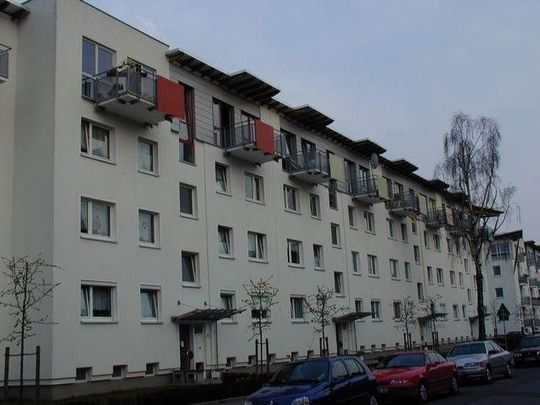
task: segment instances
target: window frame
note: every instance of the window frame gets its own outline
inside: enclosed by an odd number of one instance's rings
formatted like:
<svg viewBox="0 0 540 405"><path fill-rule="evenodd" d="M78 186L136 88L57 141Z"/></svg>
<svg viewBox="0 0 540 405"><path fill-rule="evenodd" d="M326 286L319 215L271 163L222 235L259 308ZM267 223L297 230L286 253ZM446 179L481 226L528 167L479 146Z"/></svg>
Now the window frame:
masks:
<svg viewBox="0 0 540 405"><path fill-rule="evenodd" d="M348 208L348 223L350 228L355 230L358 229L358 223L356 211L356 207L354 206L349 205Z"/></svg>
<svg viewBox="0 0 540 405"><path fill-rule="evenodd" d="M98 161L115 165L117 160L116 153L116 140L115 131L113 127L82 117L81 120L81 136L80 155L86 158ZM107 152L108 156L106 157L93 153L94 128L98 128L107 131ZM83 149L82 141L84 138L87 150L85 152ZM87 129L82 128L87 125Z"/></svg>
<svg viewBox="0 0 540 405"><path fill-rule="evenodd" d="M306 321L306 314L304 302L305 297L298 295L291 295L290 298L290 312L291 320L292 322L303 323ZM300 303L301 313L302 311L302 317L300 318L295 316L297 313L295 303Z"/></svg>
<svg viewBox="0 0 540 405"><path fill-rule="evenodd" d="M324 259L324 250L323 245L319 244L313 244L314 269L318 271L323 271L325 270ZM318 254L319 258L319 265L317 265L317 261L316 258ZM320 252L317 254L316 251Z"/></svg>
<svg viewBox="0 0 540 405"><path fill-rule="evenodd" d="M381 300L379 299L372 299L370 300L371 318L373 322L382 322L381 304Z"/></svg>
<svg viewBox="0 0 540 405"><path fill-rule="evenodd" d="M162 323L163 320L162 315L162 289L160 285L146 284L140 284L139 289L140 314L141 324L153 324ZM142 296L143 292L151 292L155 294L154 303L155 307L156 315L155 317L143 317L143 309Z"/></svg>
<svg viewBox="0 0 540 405"><path fill-rule="evenodd" d="M344 275L343 272L338 271L334 271L334 287L335 295L338 297L344 297L345 295ZM337 287L340 287L339 292Z"/></svg>
<svg viewBox="0 0 540 405"><path fill-rule="evenodd" d="M341 234L340 225L336 223L332 223L330 224L331 228L331 241L332 247L337 248L341 248L342 246Z"/></svg>
<svg viewBox="0 0 540 405"><path fill-rule="evenodd" d="M159 155L158 142L142 137L138 137L137 148L137 157L138 165L137 163L138 172L158 177L159 175ZM152 162L153 170L148 170L141 167L141 163L140 148L141 144L145 144L151 147L152 155Z"/></svg>
<svg viewBox="0 0 540 405"><path fill-rule="evenodd" d="M396 240L395 227L395 222L393 219L389 218L387 218L387 222L388 236L389 239Z"/></svg>
<svg viewBox="0 0 540 405"><path fill-rule="evenodd" d="M79 233L81 238L109 242L116 242L116 203L84 196L81 196L79 200L80 204ZM93 219L94 204L96 204L108 207L108 235L102 235L93 231ZM87 225L86 223L87 232L82 232L83 207L83 203L86 203L86 214L85 214Z"/></svg>
<svg viewBox="0 0 540 405"><path fill-rule="evenodd" d="M407 261L405 261L404 264L404 272L405 280L409 282L412 281L412 270L411 263Z"/></svg>
<svg viewBox="0 0 540 405"><path fill-rule="evenodd" d="M230 298L231 310L237 309L236 308L236 292L232 290L220 290L220 300L221 308L225 309L229 309L223 305L223 298L226 297ZM236 316L237 315L233 315L229 318L223 318L221 321L222 324L228 324L237 323Z"/></svg>
<svg viewBox="0 0 540 405"><path fill-rule="evenodd" d="M310 214L312 218L320 220L321 218L320 197L318 194L310 193ZM313 208L314 206L316 210L316 212L314 215ZM315 205L313 205L313 202L315 202Z"/></svg>
<svg viewBox="0 0 540 405"><path fill-rule="evenodd" d="M230 259L234 259L234 235L233 228L228 226L222 225L218 225L217 230L217 249L218 257L223 258ZM221 231L226 231L228 235L228 253L224 253L220 251L220 247L222 243L221 236Z"/></svg>
<svg viewBox="0 0 540 405"><path fill-rule="evenodd" d="M138 238L139 246L143 247L156 248L160 248L160 215L158 212L147 210L148 209L138 208ZM141 214L150 215L152 223L152 227L151 231L153 240L149 242L141 240Z"/></svg>
<svg viewBox="0 0 540 405"><path fill-rule="evenodd" d="M201 288L200 281L200 260L199 253L190 251L181 251L181 278L182 286L184 287ZM184 280L184 256L189 257L191 262L193 275L193 281Z"/></svg>
<svg viewBox="0 0 540 405"><path fill-rule="evenodd" d="M368 254L367 253L368 269L368 276L371 277L379 277L378 259L376 255Z"/></svg>
<svg viewBox="0 0 540 405"><path fill-rule="evenodd" d="M352 271L354 275L361 275L361 271L360 254L358 251L351 251L351 253Z"/></svg>
<svg viewBox="0 0 540 405"><path fill-rule="evenodd" d="M80 306L79 315L80 323L92 324L101 323L118 323L118 286L116 282L93 280L81 280L79 285L80 297ZM110 316L94 316L94 307L93 303L94 299L93 289L95 288L105 288L110 290ZM87 307L87 315L83 316L83 295L85 304ZM88 295L83 293L83 288L88 288Z"/></svg>
<svg viewBox="0 0 540 405"><path fill-rule="evenodd" d="M244 172L244 192L245 200L251 202L259 204L265 204L265 194L264 179L262 176L254 174L249 172ZM253 196L248 196L247 182L248 178L251 184L251 189L253 193ZM256 199L258 192L260 199Z"/></svg>
<svg viewBox="0 0 540 405"><path fill-rule="evenodd" d="M297 214L301 213L300 202L300 195L299 197L300 192L298 188L285 184L283 185L284 207L285 211ZM292 200L294 207L289 205L290 202L289 199L290 192L293 198Z"/></svg>
<svg viewBox="0 0 540 405"><path fill-rule="evenodd" d="M373 213L368 211L364 211L364 218L366 226L366 228L365 232L371 234L376 234L376 228L374 215Z"/></svg>
<svg viewBox="0 0 540 405"><path fill-rule="evenodd" d="M247 230L247 256L249 261L256 262L268 263L267 242L267 235L259 232ZM255 239L255 247L256 257L251 257L250 254L249 243L250 235L254 235ZM262 243L263 254L259 258L260 249ZM263 242L259 242L259 238L261 238Z"/></svg>
<svg viewBox="0 0 540 405"><path fill-rule="evenodd" d="M304 263L303 242L298 240L288 238L287 241L287 262L289 267L297 267L302 268L304 267ZM300 262L296 263L292 261L293 254L292 256L293 251L291 247L291 246L295 244L299 245L298 246L298 257L299 261Z"/></svg>
<svg viewBox="0 0 540 405"><path fill-rule="evenodd" d="M193 219L198 219L197 187L186 183L179 183L179 204L180 216L183 217ZM191 198L191 202L192 212L190 213L182 211L182 200L181 196L182 192L182 188L190 190Z"/></svg>
<svg viewBox="0 0 540 405"><path fill-rule="evenodd" d="M390 275L392 280L400 280L399 261L396 259L390 258L389 261L390 271Z"/></svg>
<svg viewBox="0 0 540 405"><path fill-rule="evenodd" d="M215 187L216 193L221 194L228 195L228 196L232 195L230 177L229 172L230 174L230 166L217 162L215 162L215 168L214 172L215 176ZM222 170L223 176L223 180L218 180L218 169ZM224 190L219 189L218 185L220 182L224 182Z"/></svg>

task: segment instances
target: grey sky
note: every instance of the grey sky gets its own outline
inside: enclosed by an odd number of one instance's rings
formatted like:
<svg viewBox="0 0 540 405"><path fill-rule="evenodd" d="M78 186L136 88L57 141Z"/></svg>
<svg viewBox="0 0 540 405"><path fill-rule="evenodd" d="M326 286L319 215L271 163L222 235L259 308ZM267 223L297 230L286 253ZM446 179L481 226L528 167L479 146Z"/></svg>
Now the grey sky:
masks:
<svg viewBox="0 0 540 405"><path fill-rule="evenodd" d="M419 166L421 175L431 178L435 165L442 157L442 136L449 126L451 115L459 111L496 118L502 130L502 177L518 188L516 199L521 209L521 221L515 217L508 229L524 228L528 239L540 240L540 177L536 159L540 150L540 45L540 1L438 1L434 0L398 1L231 0L227 1L139 0L87 0L92 4L141 29L164 40L173 48L179 47L228 72L246 69L281 89L278 99L291 105L311 104L335 119L333 128L354 139L369 137L388 149L386 156L392 158L404 157Z"/></svg>

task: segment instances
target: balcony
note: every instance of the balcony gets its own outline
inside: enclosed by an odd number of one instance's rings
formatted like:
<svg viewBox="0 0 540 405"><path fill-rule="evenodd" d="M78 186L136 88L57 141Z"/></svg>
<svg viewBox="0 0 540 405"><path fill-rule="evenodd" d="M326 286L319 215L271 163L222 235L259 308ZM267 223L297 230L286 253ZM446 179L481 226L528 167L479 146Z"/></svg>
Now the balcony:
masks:
<svg viewBox="0 0 540 405"><path fill-rule="evenodd" d="M363 178L351 180L348 184L349 191L352 197L355 201L367 204L371 204L381 202L385 200L379 193L380 187L380 181L377 177L373 176Z"/></svg>
<svg viewBox="0 0 540 405"><path fill-rule="evenodd" d="M289 155L287 159L288 161L289 174L293 178L313 184L320 184L330 180L330 175L329 160L326 152L319 150L314 150L316 151L302 152L295 155Z"/></svg>
<svg viewBox="0 0 540 405"><path fill-rule="evenodd" d="M97 75L93 78L83 78L83 94L89 95L94 99L97 108L128 119L133 121L151 125L156 124L166 119L171 119L175 117L185 119L183 86L157 75L152 71L146 70L128 64L124 64ZM88 87L93 86L93 94L88 92Z"/></svg>
<svg viewBox="0 0 540 405"><path fill-rule="evenodd" d="M435 209L429 210L425 216L425 220L426 226L437 229L447 225L448 222L446 209L442 208Z"/></svg>
<svg viewBox="0 0 540 405"><path fill-rule="evenodd" d="M531 305L532 302L531 297L527 296L522 296L521 299L521 304L524 305Z"/></svg>
<svg viewBox="0 0 540 405"><path fill-rule="evenodd" d="M258 120L252 122L240 124L231 129L224 130L225 153L236 158L256 164L259 164L278 159L281 155L278 151L280 138L279 134L269 125Z"/></svg>
<svg viewBox="0 0 540 405"><path fill-rule="evenodd" d="M535 306L540 307L540 298L536 297L533 297L532 300L532 305Z"/></svg>
<svg viewBox="0 0 540 405"><path fill-rule="evenodd" d="M519 275L518 280L519 284L522 285L527 285L528 283L528 281L529 275L523 274L525 275Z"/></svg>
<svg viewBox="0 0 540 405"><path fill-rule="evenodd" d="M413 192L409 192L405 193L397 193L393 195L387 203L387 208L391 214L403 217L412 216L419 212L419 198L417 194Z"/></svg>
<svg viewBox="0 0 540 405"><path fill-rule="evenodd" d="M0 45L0 83L2 83L6 82L9 76L9 54L10 48Z"/></svg>

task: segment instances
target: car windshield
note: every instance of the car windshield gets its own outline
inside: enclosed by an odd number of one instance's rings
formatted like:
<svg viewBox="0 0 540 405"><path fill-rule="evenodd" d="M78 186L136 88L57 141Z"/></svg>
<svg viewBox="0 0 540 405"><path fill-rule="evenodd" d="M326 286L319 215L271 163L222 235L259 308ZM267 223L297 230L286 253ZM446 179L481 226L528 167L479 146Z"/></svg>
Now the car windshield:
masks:
<svg viewBox="0 0 540 405"><path fill-rule="evenodd" d="M484 343L474 343L470 344L455 346L449 354L449 357L461 356L465 355L478 354L485 354L486 352Z"/></svg>
<svg viewBox="0 0 540 405"><path fill-rule="evenodd" d="M424 366L425 362L425 355L421 353L417 353L415 354L400 354L391 356L383 359L377 366L378 369L394 368L403 367L419 367Z"/></svg>
<svg viewBox="0 0 540 405"><path fill-rule="evenodd" d="M539 347L540 345L540 337L536 337L534 338L527 338L522 340L519 344L519 348L524 348Z"/></svg>
<svg viewBox="0 0 540 405"><path fill-rule="evenodd" d="M329 373L328 366L328 361L324 360L310 361L298 363L294 363L286 365L279 370L270 381L270 384L275 385L282 385L300 383L315 383L327 381Z"/></svg>

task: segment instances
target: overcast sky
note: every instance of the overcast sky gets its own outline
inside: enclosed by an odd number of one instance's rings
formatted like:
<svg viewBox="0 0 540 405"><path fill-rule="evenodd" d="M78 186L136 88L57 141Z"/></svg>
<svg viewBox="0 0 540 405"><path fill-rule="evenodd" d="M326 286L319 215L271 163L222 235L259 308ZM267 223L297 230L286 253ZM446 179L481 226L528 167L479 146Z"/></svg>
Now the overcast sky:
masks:
<svg viewBox="0 0 540 405"><path fill-rule="evenodd" d="M293 106L309 104L335 119L333 128L354 139L369 138L385 147L389 158L406 158L420 167L419 174L431 178L442 155L442 135L448 130L452 114L461 110L476 116L481 114L498 120L503 135L501 173L503 180L517 187L516 201L522 214L507 225L507 229L524 228L526 238L540 240L540 172L537 161L540 150L540 45L540 1L469 1L403 0L399 1L231 0L225 1L143 0L87 0L92 4L166 42L173 48L179 47L230 73L244 68L281 89L277 99Z"/></svg>

